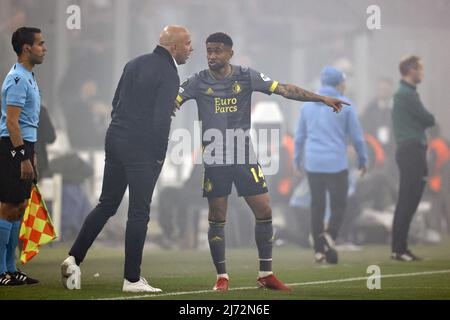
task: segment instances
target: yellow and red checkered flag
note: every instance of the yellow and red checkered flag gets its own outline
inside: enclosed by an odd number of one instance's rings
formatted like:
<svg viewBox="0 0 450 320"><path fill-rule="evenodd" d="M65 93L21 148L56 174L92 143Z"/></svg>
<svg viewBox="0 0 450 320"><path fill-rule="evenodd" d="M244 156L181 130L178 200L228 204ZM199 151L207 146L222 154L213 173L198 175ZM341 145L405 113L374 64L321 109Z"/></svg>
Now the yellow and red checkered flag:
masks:
<svg viewBox="0 0 450 320"><path fill-rule="evenodd" d="M56 238L56 234L44 200L41 195L37 185L33 184L31 195L22 221L19 235L19 239L23 241L23 245L20 259L23 264L26 263L39 253L40 246L50 242Z"/></svg>

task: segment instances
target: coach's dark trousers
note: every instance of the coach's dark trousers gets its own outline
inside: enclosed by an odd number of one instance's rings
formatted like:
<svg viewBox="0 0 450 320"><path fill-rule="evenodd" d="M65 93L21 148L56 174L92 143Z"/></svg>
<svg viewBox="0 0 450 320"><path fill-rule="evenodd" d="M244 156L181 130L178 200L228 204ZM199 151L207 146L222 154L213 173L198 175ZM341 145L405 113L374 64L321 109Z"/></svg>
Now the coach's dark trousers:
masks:
<svg viewBox="0 0 450 320"><path fill-rule="evenodd" d="M396 159L399 170L400 180L398 198L394 214L392 234L392 252L403 253L408 249L407 240L410 226L413 216L416 211L422 196L424 188L426 184L426 177L428 173L426 158L426 146L419 142L419 141L405 143L398 146L396 153Z"/></svg>
<svg viewBox="0 0 450 320"><path fill-rule="evenodd" d="M324 232L324 220L326 205L326 193L329 192L330 198L331 217L326 231L331 235L334 240L337 238L340 226L341 226L345 212L347 203L348 183L348 171L345 170L337 173L307 173L311 196L311 224L314 243L314 250L317 252L324 252L322 237L321 236Z"/></svg>
<svg viewBox="0 0 450 320"><path fill-rule="evenodd" d="M129 187L129 207L125 238L125 260L124 277L128 280L134 282L138 281L140 276L140 268L149 219L150 207L153 191L162 167L142 152L143 145L131 145L130 142L109 133L106 135L105 150L105 164L102 191L98 204L87 217L69 253L81 262L85 257L88 250L110 217L115 214L120 204L127 186Z"/></svg>

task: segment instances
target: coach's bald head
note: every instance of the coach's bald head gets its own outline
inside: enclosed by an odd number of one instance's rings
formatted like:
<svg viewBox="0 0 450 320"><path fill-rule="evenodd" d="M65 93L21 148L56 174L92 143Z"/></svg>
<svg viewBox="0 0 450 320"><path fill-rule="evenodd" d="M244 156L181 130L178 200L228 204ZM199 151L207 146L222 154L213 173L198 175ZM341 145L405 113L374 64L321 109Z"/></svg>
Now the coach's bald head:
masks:
<svg viewBox="0 0 450 320"><path fill-rule="evenodd" d="M177 64L184 64L193 50L191 41L191 37L189 31L185 27L176 25L170 25L165 27L162 31L160 35L159 44L163 47L168 50L174 59L176 60Z"/></svg>

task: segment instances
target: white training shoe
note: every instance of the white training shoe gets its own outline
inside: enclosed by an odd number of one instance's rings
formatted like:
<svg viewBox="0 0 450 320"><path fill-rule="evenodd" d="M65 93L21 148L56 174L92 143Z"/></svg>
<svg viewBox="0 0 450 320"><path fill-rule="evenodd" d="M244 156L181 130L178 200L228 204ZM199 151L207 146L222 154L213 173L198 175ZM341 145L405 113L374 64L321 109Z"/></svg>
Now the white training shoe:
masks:
<svg viewBox="0 0 450 320"><path fill-rule="evenodd" d="M326 257L324 253L320 252L315 252L314 257L315 262L317 263L321 263L326 261Z"/></svg>
<svg viewBox="0 0 450 320"><path fill-rule="evenodd" d="M61 275L62 283L65 288L70 290L77 289L81 289L81 272L80 267L76 264L74 256L70 256L65 259L61 265Z"/></svg>
<svg viewBox="0 0 450 320"><path fill-rule="evenodd" d="M159 288L155 288L149 285L146 279L142 277L141 276L139 281L133 283L128 281L129 280L124 279L123 288L123 292L151 292L158 293L156 292L161 292L163 291Z"/></svg>

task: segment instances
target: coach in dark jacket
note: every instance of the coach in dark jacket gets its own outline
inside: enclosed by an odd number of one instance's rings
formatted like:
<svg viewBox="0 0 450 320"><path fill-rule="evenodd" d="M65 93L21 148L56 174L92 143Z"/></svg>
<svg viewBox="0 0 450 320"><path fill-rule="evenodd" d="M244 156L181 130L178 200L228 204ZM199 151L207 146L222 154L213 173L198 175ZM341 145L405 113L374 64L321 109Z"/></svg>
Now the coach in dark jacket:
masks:
<svg viewBox="0 0 450 320"><path fill-rule="evenodd" d="M409 250L407 243L409 229L413 216L417 209L421 199L426 182L426 178L428 174L426 155L427 148L425 132L426 128L434 126L435 118L423 105L417 91L417 85L423 80L423 66L421 60L416 56L411 56L402 60L400 64L400 70L402 77L397 91L394 96L394 104L392 112L392 117L395 139L397 146L396 159L400 174L399 193L394 215L392 234L392 259L403 261L421 260Z"/></svg>
<svg viewBox="0 0 450 320"><path fill-rule="evenodd" d="M61 268L64 286L69 289L80 288L79 265L83 260L89 248L109 218L116 213L127 187L129 187L129 208L125 239L125 262L123 292L160 292L161 290L150 286L144 278L140 277L140 267L149 218L150 205L154 188L160 173L165 158L171 121L171 115L179 87L178 64L184 64L192 51L190 33L182 26L167 26L161 34L160 43L151 54L141 56L127 63L118 85L113 101L112 121L107 131L105 145L105 164L102 193L97 206L87 217L77 238Z"/></svg>

